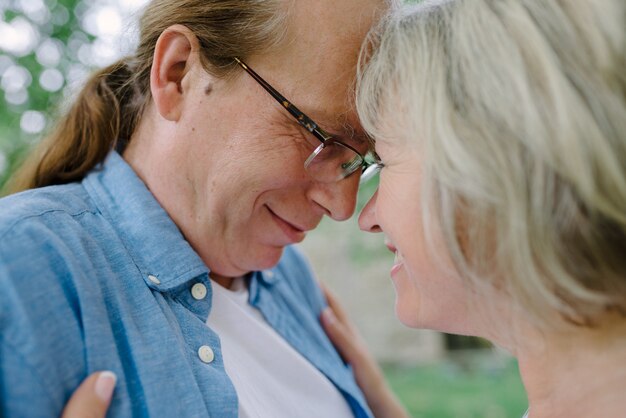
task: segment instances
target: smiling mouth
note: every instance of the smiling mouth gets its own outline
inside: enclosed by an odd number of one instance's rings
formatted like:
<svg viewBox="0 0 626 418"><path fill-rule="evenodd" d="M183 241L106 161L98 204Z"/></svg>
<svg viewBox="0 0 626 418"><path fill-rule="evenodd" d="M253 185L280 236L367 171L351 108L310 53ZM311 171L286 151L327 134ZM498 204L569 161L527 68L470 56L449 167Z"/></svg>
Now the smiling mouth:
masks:
<svg viewBox="0 0 626 418"><path fill-rule="evenodd" d="M394 264L393 265L390 272L390 275L393 276L403 267L404 263L404 257L390 241L386 239L385 241L385 245L391 252L395 254Z"/></svg>
<svg viewBox="0 0 626 418"><path fill-rule="evenodd" d="M280 228L287 237L291 243L296 243L301 242L305 237L306 231L294 225L283 218L279 216L274 212L266 205L268 210Z"/></svg>

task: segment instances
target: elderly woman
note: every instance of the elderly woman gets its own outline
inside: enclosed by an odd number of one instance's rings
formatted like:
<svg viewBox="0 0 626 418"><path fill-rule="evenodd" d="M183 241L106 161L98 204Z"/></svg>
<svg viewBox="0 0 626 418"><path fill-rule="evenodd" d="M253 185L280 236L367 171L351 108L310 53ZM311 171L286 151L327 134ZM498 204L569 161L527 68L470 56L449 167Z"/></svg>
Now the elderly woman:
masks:
<svg viewBox="0 0 626 418"><path fill-rule="evenodd" d="M390 274L397 294L396 313L402 322L411 327L484 337L509 350L517 359L528 396L530 417L623 417L626 412L626 251L626 3L622 0L462 0L427 2L390 18L374 36L358 89L358 109L365 128L375 139L377 152L383 164L378 191L361 214L360 227L367 232L385 232L387 247L397 255ZM325 325L334 340L354 366L370 401L385 402L385 392L376 392L380 375L355 340L344 316L325 313Z"/></svg>

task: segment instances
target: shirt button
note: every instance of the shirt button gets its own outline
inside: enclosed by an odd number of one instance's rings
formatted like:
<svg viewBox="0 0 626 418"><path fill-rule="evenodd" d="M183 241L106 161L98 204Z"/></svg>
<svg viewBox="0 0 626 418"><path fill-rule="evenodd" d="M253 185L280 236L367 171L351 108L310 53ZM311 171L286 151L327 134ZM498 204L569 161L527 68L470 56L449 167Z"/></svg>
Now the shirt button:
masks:
<svg viewBox="0 0 626 418"><path fill-rule="evenodd" d="M198 351L199 358L200 358L202 362L207 363L207 364L213 362L215 356L213 351L210 347L205 345L206 346L201 346Z"/></svg>
<svg viewBox="0 0 626 418"><path fill-rule="evenodd" d="M205 285L201 283L197 283L192 286L191 293L194 299L199 300L201 300L205 298L207 294L207 289Z"/></svg>
<svg viewBox="0 0 626 418"><path fill-rule="evenodd" d="M269 279L273 279L275 274L274 273L274 272L270 270L267 270L264 272L267 278Z"/></svg>
<svg viewBox="0 0 626 418"><path fill-rule="evenodd" d="M148 275L148 279L153 283L159 285L161 283L159 279L156 276L152 275Z"/></svg>

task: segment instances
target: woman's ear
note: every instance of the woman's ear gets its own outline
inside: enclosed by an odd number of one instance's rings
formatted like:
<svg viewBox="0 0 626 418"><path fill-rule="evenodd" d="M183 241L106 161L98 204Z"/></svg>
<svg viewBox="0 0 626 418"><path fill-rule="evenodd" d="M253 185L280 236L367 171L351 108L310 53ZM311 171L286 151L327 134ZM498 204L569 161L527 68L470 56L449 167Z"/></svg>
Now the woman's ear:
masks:
<svg viewBox="0 0 626 418"><path fill-rule="evenodd" d="M183 99L185 94L183 80L189 76L192 66L197 59L198 49L198 41L196 37L187 27L180 25L173 25L165 30L160 36L156 44L150 78L150 88L157 111L164 119L171 121L178 121L181 115Z"/></svg>

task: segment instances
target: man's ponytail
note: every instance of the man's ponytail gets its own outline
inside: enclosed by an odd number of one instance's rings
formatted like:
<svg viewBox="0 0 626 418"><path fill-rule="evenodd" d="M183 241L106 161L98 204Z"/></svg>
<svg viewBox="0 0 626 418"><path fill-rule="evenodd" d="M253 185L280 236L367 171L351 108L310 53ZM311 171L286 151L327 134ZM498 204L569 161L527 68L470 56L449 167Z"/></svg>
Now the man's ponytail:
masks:
<svg viewBox="0 0 626 418"><path fill-rule="evenodd" d="M58 121L52 133L38 145L12 179L9 185L9 191L13 192L50 185L66 183L82 179L88 171L104 160L119 138L128 139L139 116L121 112L132 110L134 93L131 81L132 74L124 61L120 61L93 74L86 83L66 115Z"/></svg>
<svg viewBox="0 0 626 418"><path fill-rule="evenodd" d="M13 193L33 188L79 181L91 170L104 160L110 151L121 141L125 143L129 141L143 114L146 106L150 101L150 74L156 42L161 34L169 27L176 24L183 24L192 31L198 39L201 46L200 59L205 70L217 76L226 76L237 67L233 57L245 58L277 46L285 31L286 13L281 0L151 0L140 20L140 38L138 47L133 55L93 74L81 91L69 111L56 125L49 136L39 144L9 182L8 191Z"/></svg>

